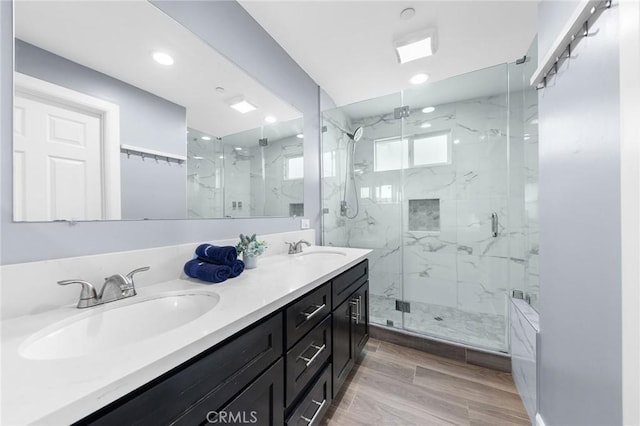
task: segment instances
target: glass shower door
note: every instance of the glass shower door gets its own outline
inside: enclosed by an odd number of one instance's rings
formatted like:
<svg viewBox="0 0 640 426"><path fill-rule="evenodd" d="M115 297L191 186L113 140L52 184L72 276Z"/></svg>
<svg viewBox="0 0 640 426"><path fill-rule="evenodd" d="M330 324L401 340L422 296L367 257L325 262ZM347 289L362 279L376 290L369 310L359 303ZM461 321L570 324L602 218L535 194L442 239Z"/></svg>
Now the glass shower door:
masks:
<svg viewBox="0 0 640 426"><path fill-rule="evenodd" d="M399 93L323 112L322 162L323 244L371 249L369 282L370 290L370 321L375 324L398 328L402 328L402 313L396 309L396 300L403 300L402 245L402 167L403 162L402 139L402 119L395 118L394 109L402 105ZM362 136L357 142L354 133L360 126L363 130Z"/></svg>
<svg viewBox="0 0 640 426"><path fill-rule="evenodd" d="M508 351L507 330L507 298L509 290L508 185L508 130L507 68L506 64L455 77L403 93L405 105L409 105L412 114L403 121L403 138L408 143L408 156L403 176L403 221L402 238L404 282L403 297L409 305L404 317L404 328L409 331L464 344L499 351Z"/></svg>

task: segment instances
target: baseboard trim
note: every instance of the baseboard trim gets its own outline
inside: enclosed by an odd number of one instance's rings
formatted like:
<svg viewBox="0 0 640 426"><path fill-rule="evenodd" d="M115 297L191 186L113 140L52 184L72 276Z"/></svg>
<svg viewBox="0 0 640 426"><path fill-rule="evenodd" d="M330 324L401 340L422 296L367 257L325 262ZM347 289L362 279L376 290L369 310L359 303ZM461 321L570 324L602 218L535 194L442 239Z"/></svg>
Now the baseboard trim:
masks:
<svg viewBox="0 0 640 426"><path fill-rule="evenodd" d="M507 355L484 351L463 346L449 343L381 326L370 324L370 336L373 338L402 346L408 347L461 362L484 367L505 372L511 372L511 358Z"/></svg>

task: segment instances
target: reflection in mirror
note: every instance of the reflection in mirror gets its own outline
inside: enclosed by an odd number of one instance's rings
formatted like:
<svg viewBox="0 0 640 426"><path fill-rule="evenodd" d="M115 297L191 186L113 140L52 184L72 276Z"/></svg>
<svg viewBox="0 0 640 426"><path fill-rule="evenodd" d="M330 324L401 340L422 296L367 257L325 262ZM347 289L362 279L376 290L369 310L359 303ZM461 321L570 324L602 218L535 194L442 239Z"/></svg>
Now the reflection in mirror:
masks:
<svg viewBox="0 0 640 426"><path fill-rule="evenodd" d="M228 61L200 39L148 2L120 2L106 1L74 2L49 0L15 2L14 221L26 221L182 218L244 216L225 212L225 191L235 192L235 180L225 181L220 141L251 129L261 129L268 114L285 121L302 117L299 112L279 99ZM255 202L243 201L243 210L249 215L289 214L288 210L259 206ZM243 114L231 107L242 99L256 108ZM211 137L212 145L198 144L202 135ZM276 188L276 192L289 193L283 188ZM198 189L198 197L191 196Z"/></svg>
<svg viewBox="0 0 640 426"><path fill-rule="evenodd" d="M260 128L242 132L222 138L224 163L225 197L224 207L226 217L269 216L303 216L303 119L267 125Z"/></svg>

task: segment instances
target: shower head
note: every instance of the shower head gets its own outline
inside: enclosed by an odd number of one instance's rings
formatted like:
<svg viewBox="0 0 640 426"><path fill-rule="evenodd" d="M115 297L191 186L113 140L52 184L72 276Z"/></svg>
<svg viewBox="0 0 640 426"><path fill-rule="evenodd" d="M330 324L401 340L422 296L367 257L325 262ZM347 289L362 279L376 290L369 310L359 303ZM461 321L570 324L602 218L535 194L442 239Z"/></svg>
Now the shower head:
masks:
<svg viewBox="0 0 640 426"><path fill-rule="evenodd" d="M363 134L363 128L361 127L357 127L353 133L346 133L347 135L352 141L357 142L362 138Z"/></svg>

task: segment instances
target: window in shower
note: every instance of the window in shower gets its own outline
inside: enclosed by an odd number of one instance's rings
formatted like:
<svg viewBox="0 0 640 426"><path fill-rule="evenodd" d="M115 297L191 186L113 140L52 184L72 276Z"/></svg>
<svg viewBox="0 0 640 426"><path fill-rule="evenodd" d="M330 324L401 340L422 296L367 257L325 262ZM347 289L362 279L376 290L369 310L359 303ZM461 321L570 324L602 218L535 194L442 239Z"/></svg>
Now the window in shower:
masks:
<svg viewBox="0 0 640 426"><path fill-rule="evenodd" d="M432 232L440 232L440 199L409 199L409 231Z"/></svg>
<svg viewBox="0 0 640 426"><path fill-rule="evenodd" d="M291 156L285 158L284 167L284 179L287 180L302 179L304 176L304 160L303 156Z"/></svg>
<svg viewBox="0 0 640 426"><path fill-rule="evenodd" d="M405 164L409 167L415 167L434 166L451 164L451 130L428 133L415 135L407 139L397 138L393 138L379 139L375 141L374 150L374 170L379 171L400 170Z"/></svg>
<svg viewBox="0 0 640 426"><path fill-rule="evenodd" d="M383 171L398 170L402 168L403 164L407 164L408 160L407 140L397 137L391 138L379 139L374 141L374 169L376 172Z"/></svg>
<svg viewBox="0 0 640 426"><path fill-rule="evenodd" d="M448 130L444 132L441 132L417 135L409 139L409 158L411 167L428 166L451 164L451 146L450 139L452 133Z"/></svg>

